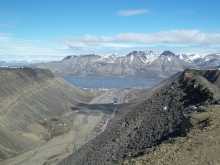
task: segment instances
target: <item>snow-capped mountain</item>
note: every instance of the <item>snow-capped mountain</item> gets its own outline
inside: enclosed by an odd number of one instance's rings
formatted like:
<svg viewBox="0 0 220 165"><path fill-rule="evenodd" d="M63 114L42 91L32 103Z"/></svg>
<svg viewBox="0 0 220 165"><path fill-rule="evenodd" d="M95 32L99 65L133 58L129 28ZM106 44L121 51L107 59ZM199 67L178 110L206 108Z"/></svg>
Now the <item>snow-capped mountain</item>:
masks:
<svg viewBox="0 0 220 165"><path fill-rule="evenodd" d="M211 54L204 56L203 56L196 54L183 54L177 55L178 58L186 62L197 65L198 67L211 68L216 67L220 67L220 53L215 53L217 54Z"/></svg>
<svg viewBox="0 0 220 165"><path fill-rule="evenodd" d="M188 63L175 56L175 54L169 51L164 51L162 54L158 52L150 51L134 51L125 56L120 56L117 54L110 54L102 56L93 54L85 55L79 55L69 59L64 60L57 62L51 62L43 64L38 64L34 66L38 68L49 69L54 73L62 75L80 76L93 77L138 77L145 78L149 77L154 78L165 78L170 76L179 71L183 71L186 68L193 68L197 67L193 64Z"/></svg>
<svg viewBox="0 0 220 165"><path fill-rule="evenodd" d="M160 56L174 56L176 55L172 52L168 50L164 51Z"/></svg>
<svg viewBox="0 0 220 165"><path fill-rule="evenodd" d="M220 53L215 53L217 54L211 54L206 56L202 58L196 62L196 65L200 67L210 68L211 66L211 68L216 67L220 67Z"/></svg>
<svg viewBox="0 0 220 165"><path fill-rule="evenodd" d="M203 57L201 55L197 54L181 54L177 55L178 59L179 57L180 59L186 61L184 62L188 62L192 64L196 63Z"/></svg>
<svg viewBox="0 0 220 165"><path fill-rule="evenodd" d="M104 56L101 57L103 58L109 58L116 59L120 57L118 54L114 53L113 54L109 54Z"/></svg>
<svg viewBox="0 0 220 165"><path fill-rule="evenodd" d="M130 61L133 61L134 57L135 57L142 61L145 65L152 62L159 57L160 53L159 52L149 51L134 51L125 56L128 58L129 58L133 59Z"/></svg>

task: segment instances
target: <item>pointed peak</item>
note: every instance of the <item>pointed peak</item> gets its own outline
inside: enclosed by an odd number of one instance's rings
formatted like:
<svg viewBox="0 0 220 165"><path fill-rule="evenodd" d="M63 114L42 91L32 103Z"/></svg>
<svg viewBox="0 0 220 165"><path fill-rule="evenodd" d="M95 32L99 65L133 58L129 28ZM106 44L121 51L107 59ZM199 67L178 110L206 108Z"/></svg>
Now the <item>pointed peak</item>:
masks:
<svg viewBox="0 0 220 165"><path fill-rule="evenodd" d="M172 52L168 50L164 51L160 56L174 56L176 55Z"/></svg>

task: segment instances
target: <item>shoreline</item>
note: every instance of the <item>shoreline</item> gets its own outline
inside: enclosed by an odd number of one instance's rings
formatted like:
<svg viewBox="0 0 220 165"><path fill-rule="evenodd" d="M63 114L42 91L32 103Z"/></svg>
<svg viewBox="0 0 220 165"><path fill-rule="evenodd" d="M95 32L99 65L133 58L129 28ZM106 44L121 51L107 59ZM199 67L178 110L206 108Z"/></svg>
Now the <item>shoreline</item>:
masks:
<svg viewBox="0 0 220 165"><path fill-rule="evenodd" d="M156 80L160 79L164 80L168 78L148 78L134 77L128 77L124 76L114 77L93 77L79 76L65 75L54 74L57 75L58 75L62 77L70 77L85 78L95 78L99 79L104 78L110 78L108 79L115 78L122 78L120 79L127 78L137 79L150 80Z"/></svg>

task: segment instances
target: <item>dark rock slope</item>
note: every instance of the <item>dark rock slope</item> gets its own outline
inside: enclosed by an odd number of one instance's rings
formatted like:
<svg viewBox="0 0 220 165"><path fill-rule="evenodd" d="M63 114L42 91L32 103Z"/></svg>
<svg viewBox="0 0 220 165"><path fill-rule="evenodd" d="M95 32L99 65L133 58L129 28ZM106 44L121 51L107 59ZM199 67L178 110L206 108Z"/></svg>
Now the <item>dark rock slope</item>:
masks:
<svg viewBox="0 0 220 165"><path fill-rule="evenodd" d="M187 117L189 113L194 113L198 111L202 111L202 107L211 104L215 104L219 102L220 95L220 90L204 78L199 76L192 76L185 74L183 76L153 95L135 108L128 114L112 126L99 136L85 145L77 151L58 164L61 165L68 165L72 164L77 165L84 165L89 164L93 165L104 164L113 164L126 157L133 152L138 152L146 148L159 144L169 137L179 136L184 134L191 128L191 123Z"/></svg>
<svg viewBox="0 0 220 165"><path fill-rule="evenodd" d="M9 68L0 67L0 160L19 153L23 151L37 146L41 144L51 136L51 127L53 123L49 122L52 118L56 118L59 121L63 120L69 124L64 129L68 129L73 126L61 115L67 112L72 112L71 108L83 102L86 103L92 98L91 94L77 88L68 83L59 76L53 75L49 70L26 68L15 68L7 67Z"/></svg>
<svg viewBox="0 0 220 165"><path fill-rule="evenodd" d="M175 80L182 76L183 72L178 72L169 78L165 80L153 87L136 95L134 99L133 99L127 103L120 104L117 109L116 115L114 119L114 122L117 121L127 114L130 111L140 104L145 101L149 98L154 94L158 92L165 87L172 84Z"/></svg>
<svg viewBox="0 0 220 165"><path fill-rule="evenodd" d="M128 114L127 113L129 109L131 110L144 101L149 98L155 93L160 91L160 90L166 86L170 85L172 83L177 79L183 75L186 74L186 75L188 74L192 76L194 75L199 76L205 77L208 81L220 88L220 70L215 68L211 68L213 69L187 69L183 72L179 72L175 74L169 78L160 83L153 87L137 95L135 99L133 99L128 103L124 104L120 104L117 110L117 114L116 119L117 120L126 114Z"/></svg>

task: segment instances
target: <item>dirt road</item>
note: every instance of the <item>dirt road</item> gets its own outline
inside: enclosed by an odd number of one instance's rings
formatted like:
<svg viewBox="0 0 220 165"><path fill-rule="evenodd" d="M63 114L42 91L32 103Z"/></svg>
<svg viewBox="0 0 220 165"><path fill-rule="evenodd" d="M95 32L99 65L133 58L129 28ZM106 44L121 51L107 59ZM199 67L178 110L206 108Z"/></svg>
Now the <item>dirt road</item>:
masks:
<svg viewBox="0 0 220 165"><path fill-rule="evenodd" d="M112 117L111 115L108 119L107 117L106 123L102 130L103 133L106 128L106 126L107 126L110 119L114 118L116 112L118 107L118 104L115 108L114 113L113 111Z"/></svg>

